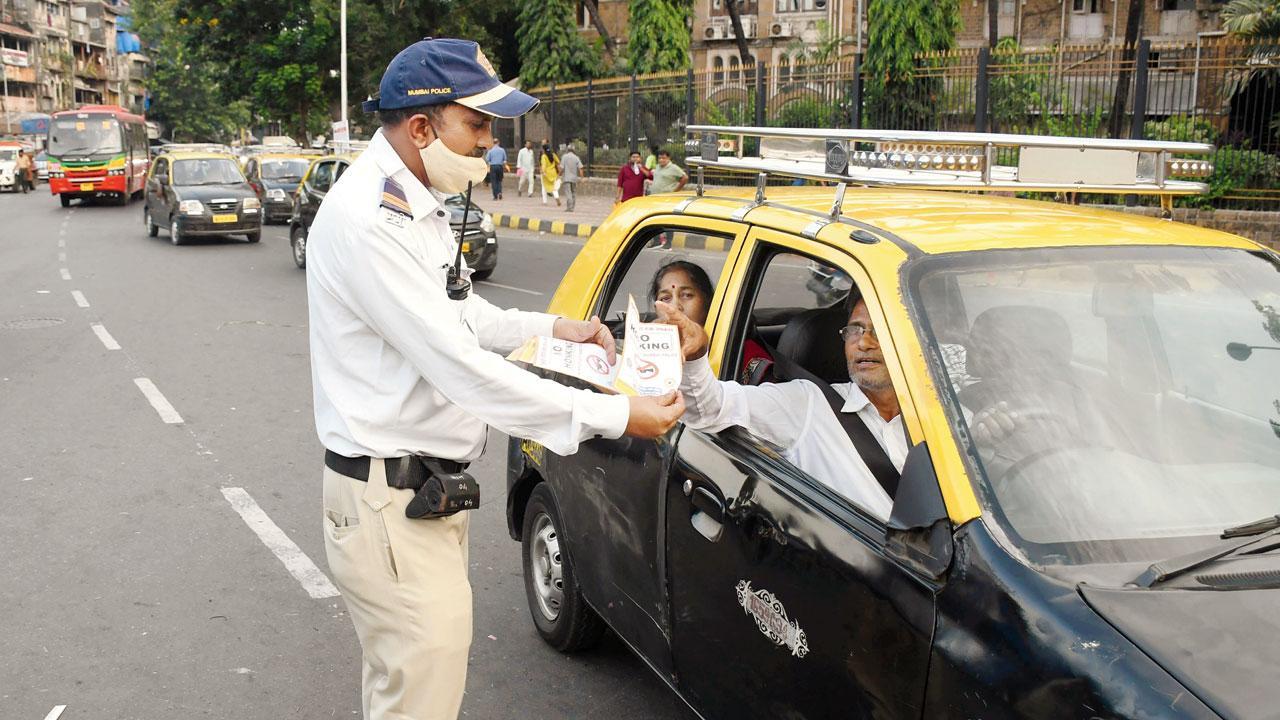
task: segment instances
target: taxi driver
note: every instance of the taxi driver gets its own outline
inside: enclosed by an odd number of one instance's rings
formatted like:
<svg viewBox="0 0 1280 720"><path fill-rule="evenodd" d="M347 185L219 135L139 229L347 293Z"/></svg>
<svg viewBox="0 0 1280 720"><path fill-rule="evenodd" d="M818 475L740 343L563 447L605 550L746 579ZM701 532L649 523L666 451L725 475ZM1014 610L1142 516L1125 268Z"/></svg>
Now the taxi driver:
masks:
<svg viewBox="0 0 1280 720"><path fill-rule="evenodd" d="M737 425L780 448L785 459L883 520L889 518L893 500L874 475L867 461L861 456L819 385L807 379L751 385L715 379L706 356L709 342L705 329L671 304L660 301L655 304L660 321L678 326L685 360L681 388L686 404L685 424L694 429L716 432ZM847 324L840 331L851 383L835 383L831 387L844 401L839 412L857 415L900 474L909 449L897 397L865 302L859 297L851 308Z"/></svg>

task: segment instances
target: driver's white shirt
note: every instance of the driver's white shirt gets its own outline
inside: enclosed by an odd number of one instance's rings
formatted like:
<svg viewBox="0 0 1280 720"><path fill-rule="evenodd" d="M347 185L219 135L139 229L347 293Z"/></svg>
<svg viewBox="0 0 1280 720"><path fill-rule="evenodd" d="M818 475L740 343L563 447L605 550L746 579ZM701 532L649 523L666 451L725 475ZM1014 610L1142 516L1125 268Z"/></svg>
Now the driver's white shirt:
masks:
<svg viewBox="0 0 1280 720"><path fill-rule="evenodd" d="M843 427L830 411L830 406L818 386L806 379L752 386L716 379L705 357L684 363L681 390L685 393L686 411L682 421L690 428L712 432L739 425L756 436L781 448L783 457L802 470L877 517L887 521L892 508L892 501L858 453ZM856 383L839 383L831 385L846 401L840 412L856 413L884 449L896 469L901 472L909 449L900 414L886 422Z"/></svg>
<svg viewBox="0 0 1280 720"><path fill-rule="evenodd" d="M495 308L473 290L465 301L448 300L445 289L446 273L457 248L446 209L406 167L379 130L368 147L333 186L316 215L307 242L307 280L315 422L323 446L345 456L396 457L415 453L466 462L477 458L483 449L489 425L514 436L533 439L559 455L571 453L587 437L620 437L628 421L629 399L566 387L518 368L496 353L512 350L534 335L552 335L553 315Z"/></svg>

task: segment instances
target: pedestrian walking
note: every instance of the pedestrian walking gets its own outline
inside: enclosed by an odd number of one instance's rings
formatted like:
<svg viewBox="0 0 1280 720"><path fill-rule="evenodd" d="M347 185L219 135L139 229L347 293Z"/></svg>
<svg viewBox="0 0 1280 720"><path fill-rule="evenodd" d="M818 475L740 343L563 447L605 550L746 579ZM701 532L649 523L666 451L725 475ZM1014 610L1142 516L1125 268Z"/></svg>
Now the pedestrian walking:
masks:
<svg viewBox="0 0 1280 720"><path fill-rule="evenodd" d="M576 204L576 186L582 175L582 163L570 143L566 149L561 159L561 164L563 171L561 179L563 188L565 193L566 211L570 212L574 211Z"/></svg>
<svg viewBox="0 0 1280 720"><path fill-rule="evenodd" d="M542 202L545 206L549 194L554 197L557 206L561 205L559 193L561 182L560 176L561 170L560 158L552 149L549 142L544 142L540 161L541 171Z"/></svg>
<svg viewBox="0 0 1280 720"><path fill-rule="evenodd" d="M35 170L33 157L24 150L19 148L16 163L16 170L19 187L24 194L35 188L34 187Z"/></svg>
<svg viewBox="0 0 1280 720"><path fill-rule="evenodd" d="M526 141L523 148L517 154L517 173L518 179L517 196L519 196L527 184L528 189L527 196L531 198L534 192L535 172L535 155L532 141Z"/></svg>
<svg viewBox="0 0 1280 720"><path fill-rule="evenodd" d="M479 503L475 481L465 472L484 447L489 427L535 441L558 455L575 453L581 441L595 437L659 437L672 427L684 408L679 394L642 399L573 389L539 377L506 361L502 356L535 334L600 344L614 360L614 339L600 320L576 321L539 313L497 309L471 291L441 196L463 192L483 178L489 165L477 154L490 146L492 117L515 118L533 109L539 101L501 82L475 41L424 39L401 51L387 67L376 98L364 102L364 110L379 113L381 128L320 205L307 244L309 327L316 429L326 450L323 477L323 521L326 558L361 643L363 711L366 720L455 720L460 712L472 633L472 589L467 578L469 511Z"/></svg>
<svg viewBox="0 0 1280 720"><path fill-rule="evenodd" d="M485 156L487 162L489 166L489 176L492 193L494 200L501 200L503 195L503 187L504 171L509 170L506 151L495 136L492 140L492 145Z"/></svg>
<svg viewBox="0 0 1280 720"><path fill-rule="evenodd" d="M646 180L651 179L652 173L642 164L640 152L631 152L628 163L620 168L617 181L617 189L615 197L615 203L621 203L644 194L644 185Z"/></svg>

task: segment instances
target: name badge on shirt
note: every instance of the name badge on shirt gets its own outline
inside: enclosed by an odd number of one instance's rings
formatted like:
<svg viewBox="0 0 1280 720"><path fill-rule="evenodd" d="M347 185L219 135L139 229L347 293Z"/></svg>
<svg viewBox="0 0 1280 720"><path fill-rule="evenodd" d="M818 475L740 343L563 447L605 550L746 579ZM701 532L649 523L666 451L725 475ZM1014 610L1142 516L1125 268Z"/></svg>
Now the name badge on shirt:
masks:
<svg viewBox="0 0 1280 720"><path fill-rule="evenodd" d="M398 228L403 228L408 220L408 217L398 212L384 208L380 208L380 214L383 221Z"/></svg>

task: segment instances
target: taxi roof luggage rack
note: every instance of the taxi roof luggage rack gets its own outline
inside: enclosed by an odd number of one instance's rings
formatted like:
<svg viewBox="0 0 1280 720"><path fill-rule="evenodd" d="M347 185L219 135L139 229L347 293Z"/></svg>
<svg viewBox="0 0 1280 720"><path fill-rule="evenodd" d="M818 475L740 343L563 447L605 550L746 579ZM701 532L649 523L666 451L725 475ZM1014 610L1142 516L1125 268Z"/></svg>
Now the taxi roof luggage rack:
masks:
<svg viewBox="0 0 1280 720"><path fill-rule="evenodd" d="M699 139L689 142L687 164L697 169L698 180L695 198L704 196L703 169L757 175L757 195L746 211L764 204L764 179L770 175L834 183L896 188L1015 192L1046 191L1160 195L1165 203L1173 196L1207 192L1207 183L1171 177L1207 178L1214 170L1209 161L1181 156L1212 154L1214 145L1201 143L977 133L692 125L686 131ZM720 156L721 135L736 136L736 155ZM759 156L743 157L743 140L748 137L759 138ZM1017 164L999 165L1000 160L1011 160Z"/></svg>

